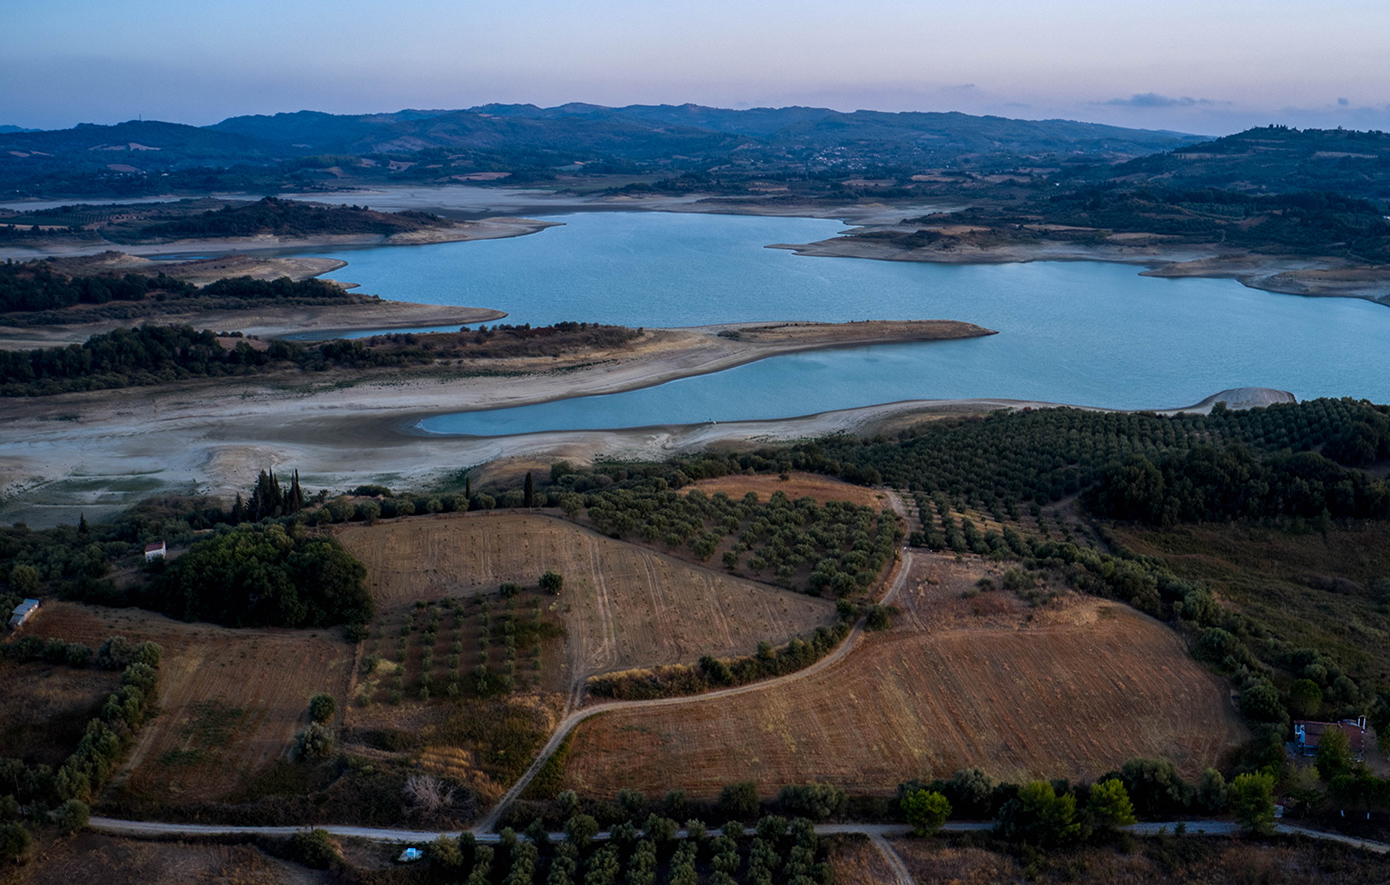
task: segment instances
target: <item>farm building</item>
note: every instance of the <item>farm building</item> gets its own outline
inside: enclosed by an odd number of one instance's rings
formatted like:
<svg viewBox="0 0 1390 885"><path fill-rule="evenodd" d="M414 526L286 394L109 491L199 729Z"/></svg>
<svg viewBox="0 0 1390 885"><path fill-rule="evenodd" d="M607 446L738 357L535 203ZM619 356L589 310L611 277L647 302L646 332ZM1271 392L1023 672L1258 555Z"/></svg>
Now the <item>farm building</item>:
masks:
<svg viewBox="0 0 1390 885"><path fill-rule="evenodd" d="M164 559L167 552L167 547L165 541L161 541L157 543L149 544L145 547L145 560L147 563L157 559Z"/></svg>
<svg viewBox="0 0 1390 885"><path fill-rule="evenodd" d="M1346 734L1350 750L1357 761L1361 761L1364 754L1366 719L1363 717L1356 720L1344 720L1334 723L1306 721L1295 721L1294 726L1294 745L1298 754L1304 756L1316 756L1321 743L1322 735L1329 729L1340 729Z"/></svg>
<svg viewBox="0 0 1390 885"><path fill-rule="evenodd" d="M9 620L9 626L11 630L16 630L28 621L38 610L41 604L39 600L35 599L25 599L22 603L15 607Z"/></svg>

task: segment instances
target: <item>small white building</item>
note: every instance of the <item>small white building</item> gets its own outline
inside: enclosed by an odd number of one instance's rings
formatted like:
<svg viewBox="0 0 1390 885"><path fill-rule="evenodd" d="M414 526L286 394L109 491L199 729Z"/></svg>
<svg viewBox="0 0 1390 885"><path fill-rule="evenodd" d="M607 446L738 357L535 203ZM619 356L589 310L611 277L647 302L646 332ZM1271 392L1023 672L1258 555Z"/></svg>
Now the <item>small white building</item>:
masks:
<svg viewBox="0 0 1390 885"><path fill-rule="evenodd" d="M36 599L25 599L22 603L15 607L9 620L9 629L17 630L27 622L39 610L41 603Z"/></svg>
<svg viewBox="0 0 1390 885"><path fill-rule="evenodd" d="M156 559L165 559L167 551L166 543L163 540L157 543L148 544L145 548L144 554L146 563L154 561Z"/></svg>

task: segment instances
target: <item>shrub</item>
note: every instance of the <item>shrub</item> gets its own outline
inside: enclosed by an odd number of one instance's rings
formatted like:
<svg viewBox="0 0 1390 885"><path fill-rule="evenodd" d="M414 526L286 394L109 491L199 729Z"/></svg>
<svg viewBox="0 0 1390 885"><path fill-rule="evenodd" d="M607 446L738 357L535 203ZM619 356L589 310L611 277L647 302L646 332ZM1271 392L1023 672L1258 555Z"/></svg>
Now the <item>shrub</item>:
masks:
<svg viewBox="0 0 1390 885"><path fill-rule="evenodd" d="M332 730L314 721L298 734L296 741L296 752L299 758L306 760L325 757L332 751L334 736Z"/></svg>
<svg viewBox="0 0 1390 885"><path fill-rule="evenodd" d="M718 800L717 811L724 819L747 822L757 817L760 807L756 784L750 781L731 784L724 787Z"/></svg>
<svg viewBox="0 0 1390 885"><path fill-rule="evenodd" d="M287 851L294 860L308 867L316 869L326 869L339 859L339 853L328 832L320 827L295 833L288 841Z"/></svg>
<svg viewBox="0 0 1390 885"><path fill-rule="evenodd" d="M0 860L17 860L26 856L30 850L31 840L27 829L18 823L0 825Z"/></svg>
<svg viewBox="0 0 1390 885"><path fill-rule="evenodd" d="M309 702L309 712L311 720L316 723L325 724L331 721L336 712L336 700L330 695L323 692L314 696Z"/></svg>
<svg viewBox="0 0 1390 885"><path fill-rule="evenodd" d="M782 788L778 796L778 803L784 811L795 817L802 817L815 821L824 821L843 814L848 802L848 796L844 790L827 784L809 784L807 785L789 785Z"/></svg>
<svg viewBox="0 0 1390 885"><path fill-rule="evenodd" d="M86 804L76 799L69 799L60 806L54 813L54 820L59 829L66 833L74 833L86 827L90 816L90 811Z"/></svg>
<svg viewBox="0 0 1390 885"><path fill-rule="evenodd" d="M539 581L539 586L542 591L550 595L557 595L563 590L564 579L562 575L553 571L546 571L541 577Z"/></svg>

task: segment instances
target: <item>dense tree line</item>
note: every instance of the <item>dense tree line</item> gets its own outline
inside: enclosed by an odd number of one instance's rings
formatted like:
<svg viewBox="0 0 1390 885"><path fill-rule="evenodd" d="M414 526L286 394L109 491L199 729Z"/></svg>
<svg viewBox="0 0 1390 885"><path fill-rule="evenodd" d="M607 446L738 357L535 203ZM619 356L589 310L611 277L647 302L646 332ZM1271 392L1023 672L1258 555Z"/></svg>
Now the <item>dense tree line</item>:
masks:
<svg viewBox="0 0 1390 885"><path fill-rule="evenodd" d="M161 238L213 238L269 235L289 237L330 234L372 234L389 235L402 232L449 226L451 222L432 214L418 211L380 212L357 206L321 206L298 201L266 197L255 203L231 205L199 215L150 224L141 230L141 236Z"/></svg>
<svg viewBox="0 0 1390 885"><path fill-rule="evenodd" d="M1088 506L1100 516L1159 525L1193 522L1316 517L1378 519L1390 518L1390 492L1385 483L1361 471L1345 468L1315 453L1282 454L1259 460L1244 446L1221 447L1199 446L1180 453L1166 453L1155 462L1140 454L1107 468L1086 495Z"/></svg>
<svg viewBox="0 0 1390 885"><path fill-rule="evenodd" d="M258 371L275 360L285 358L293 351L286 345L274 342L268 350L258 350L242 339L226 347L212 331L195 331L192 327L146 325L92 336L84 344L24 351L0 351L0 396L22 396L162 383L190 378L238 375Z"/></svg>
<svg viewBox="0 0 1390 885"><path fill-rule="evenodd" d="M362 369L432 364L447 359L553 356L579 349L619 347L642 334L640 330L589 323L559 323L548 327L500 326L453 334L400 334L306 345L278 339L258 348L239 334L220 338L209 330L196 331L192 327L148 324L91 336L84 344L19 351L0 351L0 396L33 396L87 390L150 385L185 379L249 374L275 370L323 371L332 368ZM284 298L299 304L306 289L343 291L320 281L293 283L286 279L268 282L240 278L215 282L205 289L217 302Z"/></svg>
<svg viewBox="0 0 1390 885"><path fill-rule="evenodd" d="M248 524L218 531L214 536L197 542L161 571L141 594L141 603L187 621L202 620L232 626L322 627L337 624L366 624L374 614L374 605L365 584L365 568L334 539L294 526Z"/></svg>
<svg viewBox="0 0 1390 885"><path fill-rule="evenodd" d="M0 758L0 825L19 826L6 823L18 818L23 807L32 820L45 821L50 809L55 809L54 818L61 828L71 832L87 824L88 805L100 792L114 772L116 763L144 722L155 695L162 648L153 642L133 643L121 636L109 637L94 656L87 647L58 639L42 640L31 636L0 646L0 660L20 662L37 659L73 667L87 666L89 660L102 669L122 671L116 690L109 695L96 717L88 722L77 745L56 772L45 764L30 764L20 758Z"/></svg>
<svg viewBox="0 0 1390 885"><path fill-rule="evenodd" d="M446 880L478 885L500 882L510 885L544 882L552 885L655 885L658 881L672 885L772 885L779 882L795 885L830 885L834 876L811 820L768 815L758 819L753 836L746 836L741 821L729 821L718 834L696 818L683 823L652 813L643 821L624 820L612 828L609 840L595 842L600 826L591 815L576 813L564 821L565 840L553 845L538 820L523 835L504 827L496 847L482 844L467 830L460 837L439 836L427 849L431 864ZM681 827L688 831L688 839L676 839Z"/></svg>
<svg viewBox="0 0 1390 885"><path fill-rule="evenodd" d="M55 310L79 304L104 304L111 301L140 301L154 295L169 297L187 297L199 291L195 286L160 274L151 276L129 273L122 275L71 276L55 271L47 261L0 264L0 312Z"/></svg>

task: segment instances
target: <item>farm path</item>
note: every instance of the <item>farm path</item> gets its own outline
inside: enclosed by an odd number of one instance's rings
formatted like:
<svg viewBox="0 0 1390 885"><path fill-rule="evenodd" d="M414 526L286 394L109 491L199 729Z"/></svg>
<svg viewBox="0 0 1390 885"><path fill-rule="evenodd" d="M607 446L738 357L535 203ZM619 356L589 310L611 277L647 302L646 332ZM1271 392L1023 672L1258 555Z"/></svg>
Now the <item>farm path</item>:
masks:
<svg viewBox="0 0 1390 885"><path fill-rule="evenodd" d="M576 726L588 719L603 713L685 705L711 701L756 692L772 690L819 673L839 662L856 647L865 630L865 618L860 618L840 646L810 667L771 679L694 696L635 701L617 701L605 702L571 712L561 721L529 767L477 825L474 830L480 834L493 830L504 809L523 792ZM878 603L886 606L897 596L911 571L912 554L908 547L903 547L898 561L886 582L889 587ZM889 497L895 511L902 512L903 504L897 493L890 491ZM572 692L571 703L577 700Z"/></svg>
<svg viewBox="0 0 1390 885"><path fill-rule="evenodd" d="M901 858L883 835L879 833L870 833L869 839L892 869L897 881L897 885L915 885L915 881Z"/></svg>

